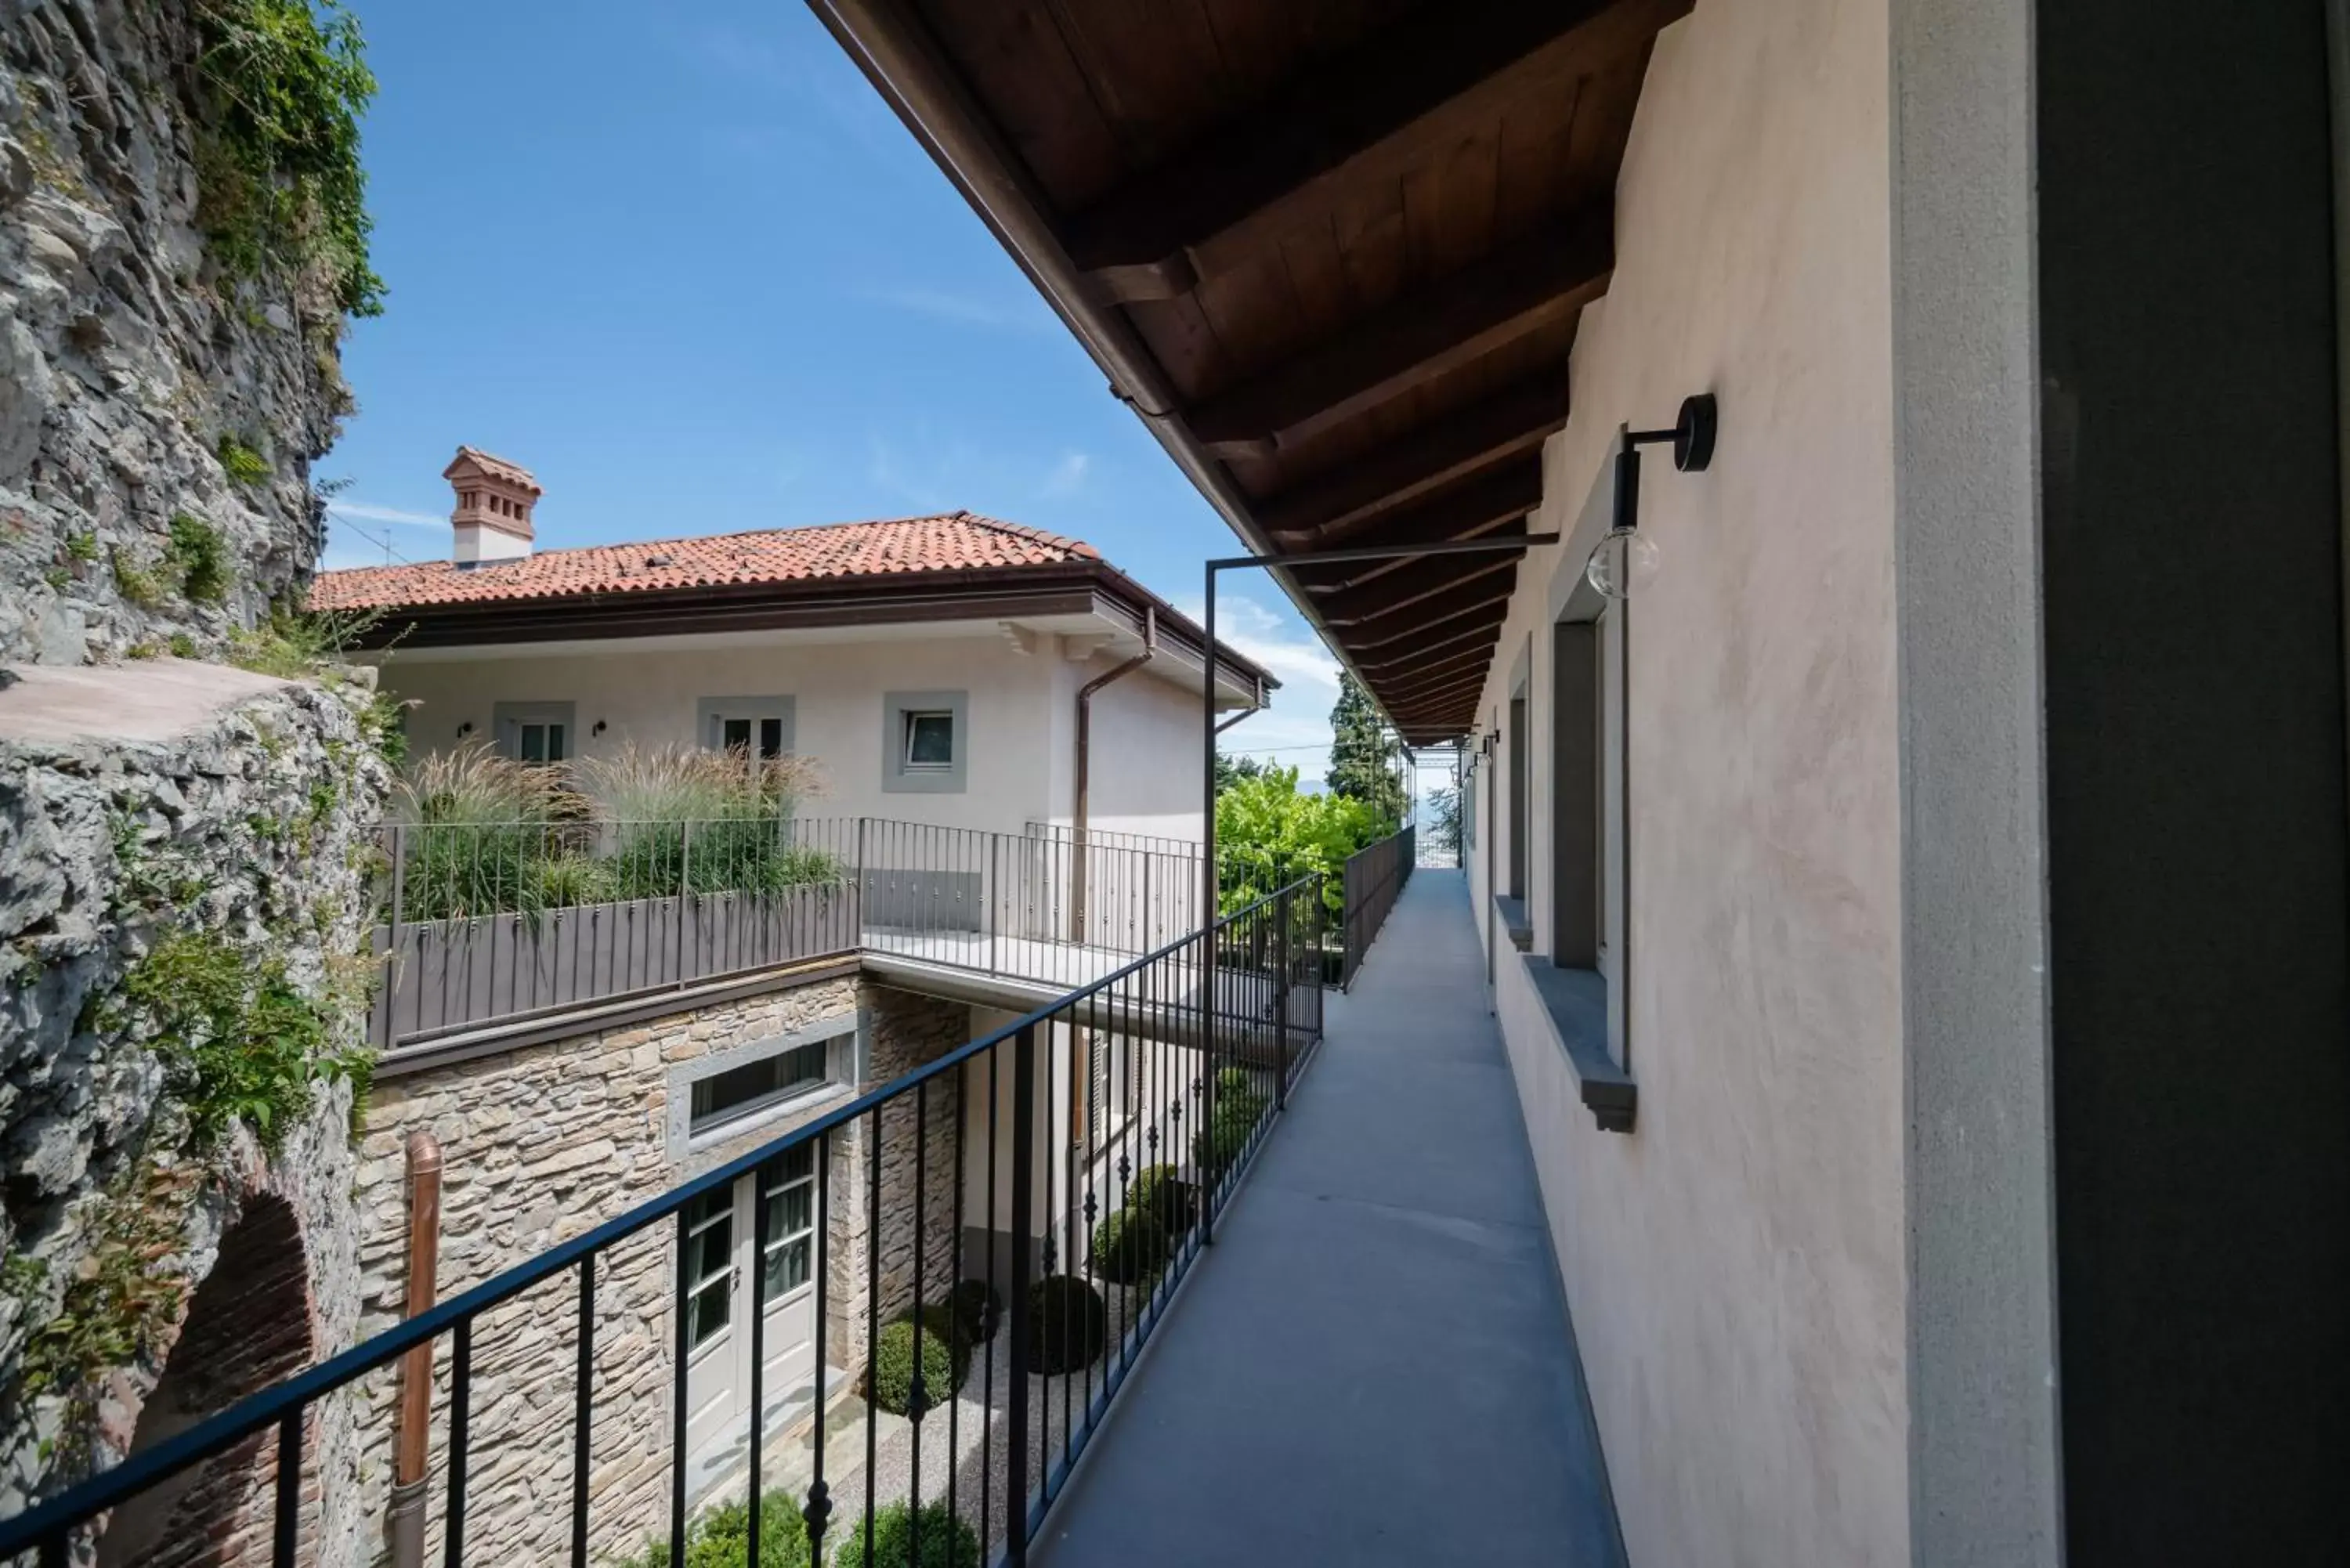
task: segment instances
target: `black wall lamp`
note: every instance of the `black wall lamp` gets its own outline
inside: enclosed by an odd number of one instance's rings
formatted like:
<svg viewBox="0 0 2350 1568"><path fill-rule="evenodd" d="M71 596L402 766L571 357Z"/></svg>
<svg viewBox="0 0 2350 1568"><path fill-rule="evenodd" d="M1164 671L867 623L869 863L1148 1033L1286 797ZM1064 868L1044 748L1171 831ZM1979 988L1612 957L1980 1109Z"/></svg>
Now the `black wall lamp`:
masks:
<svg viewBox="0 0 2350 1568"><path fill-rule="evenodd" d="M461 740L470 735L473 730L473 724L469 721L461 723L456 732L456 735Z"/></svg>
<svg viewBox="0 0 2350 1568"><path fill-rule="evenodd" d="M1638 533L1642 446L1670 442L1676 470L1686 472L1704 472L1710 464L1716 442L1718 410L1714 395L1701 392L1683 400L1675 426L1668 429L1622 431L1616 458L1613 526L1592 549L1585 572L1591 586L1610 599L1627 599L1653 579L1659 562L1655 543Z"/></svg>

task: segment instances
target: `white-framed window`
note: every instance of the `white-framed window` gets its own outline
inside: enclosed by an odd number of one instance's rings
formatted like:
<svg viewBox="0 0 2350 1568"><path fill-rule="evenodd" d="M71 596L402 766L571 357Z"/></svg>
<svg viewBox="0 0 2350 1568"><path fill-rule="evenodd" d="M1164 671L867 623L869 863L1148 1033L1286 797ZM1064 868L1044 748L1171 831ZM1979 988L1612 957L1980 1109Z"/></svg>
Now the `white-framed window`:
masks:
<svg viewBox="0 0 2350 1568"><path fill-rule="evenodd" d="M690 1450L741 1438L747 1420L752 1369L751 1322L754 1314L764 1316L762 1354L766 1398L803 1382L813 1370L812 1336L819 1294L813 1285L816 1170L814 1144L804 1144L783 1153L756 1170L695 1200L686 1210L683 1267L687 1293L687 1440ZM761 1207L766 1209L764 1245L759 1236Z"/></svg>
<svg viewBox="0 0 2350 1568"><path fill-rule="evenodd" d="M715 750L737 750L761 760L774 760L795 750L795 700L787 696L718 697L702 699L698 703L697 730L698 742Z"/></svg>
<svg viewBox="0 0 2350 1568"><path fill-rule="evenodd" d="M894 793L962 793L965 787L972 740L966 691L886 692L883 717L883 789Z"/></svg>
<svg viewBox="0 0 2350 1568"><path fill-rule="evenodd" d="M902 714L903 765L908 771L951 771L955 759L954 714L949 710L909 710Z"/></svg>
<svg viewBox="0 0 2350 1568"><path fill-rule="evenodd" d="M504 701L494 704L494 729L497 749L504 756L519 762L551 764L567 762L576 754L576 704L570 702Z"/></svg>

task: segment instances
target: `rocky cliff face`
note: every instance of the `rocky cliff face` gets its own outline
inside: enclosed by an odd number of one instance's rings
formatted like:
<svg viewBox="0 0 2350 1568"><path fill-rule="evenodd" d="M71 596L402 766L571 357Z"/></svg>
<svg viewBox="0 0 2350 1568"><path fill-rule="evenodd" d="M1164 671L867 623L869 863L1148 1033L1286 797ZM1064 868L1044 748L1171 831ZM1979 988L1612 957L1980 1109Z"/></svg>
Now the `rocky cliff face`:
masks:
<svg viewBox="0 0 2350 1568"><path fill-rule="evenodd" d="M241 276L217 256L207 229L219 222L199 170L215 165L203 120L206 88L196 65L206 42L189 0L0 0L0 659L68 664L169 647L209 652L305 578L320 550L322 509L309 490L309 463L329 446L349 400L336 361L342 315L330 278L282 270Z"/></svg>
<svg viewBox="0 0 2350 1568"><path fill-rule="evenodd" d="M367 1074L361 1035L385 716L365 680L319 663L316 641L286 634L272 614L297 600L321 542L308 471L348 403L336 358L344 312L372 301L357 202L355 57L312 36L277 51L272 27L311 28L307 0L0 0L0 1518L350 1340L359 1306L349 1121ZM229 1554L265 1504L267 1456L235 1449L144 1519L124 1509L109 1530ZM359 1550L348 1401L317 1410L305 1481L320 1499L314 1560L333 1565ZM235 117L255 101L294 110L258 128ZM236 1350L266 1309L269 1357Z"/></svg>

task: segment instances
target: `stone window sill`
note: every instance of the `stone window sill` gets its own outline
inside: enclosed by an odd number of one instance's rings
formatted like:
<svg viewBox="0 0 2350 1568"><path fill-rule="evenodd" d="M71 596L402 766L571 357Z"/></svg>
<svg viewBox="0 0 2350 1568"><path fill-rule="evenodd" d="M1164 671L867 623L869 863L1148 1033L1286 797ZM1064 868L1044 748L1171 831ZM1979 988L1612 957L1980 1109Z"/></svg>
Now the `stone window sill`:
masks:
<svg viewBox="0 0 2350 1568"><path fill-rule="evenodd" d="M837 1101L846 1101L856 1094L855 1085L830 1080L700 1132L687 1136L681 1156L687 1160L723 1147L743 1142L747 1136L785 1123L803 1120Z"/></svg>
<svg viewBox="0 0 2350 1568"><path fill-rule="evenodd" d="M1600 1131L1626 1133L1633 1132L1637 1110L1637 1086L1632 1077L1614 1062L1607 1046L1607 1002L1605 979L1596 971L1560 968L1540 955L1526 954L1522 961L1555 1040L1579 1080L1581 1103L1591 1111Z"/></svg>
<svg viewBox="0 0 2350 1568"><path fill-rule="evenodd" d="M1495 894L1494 903L1502 923L1513 945L1523 954L1531 948L1533 934L1530 914L1523 900L1505 895Z"/></svg>

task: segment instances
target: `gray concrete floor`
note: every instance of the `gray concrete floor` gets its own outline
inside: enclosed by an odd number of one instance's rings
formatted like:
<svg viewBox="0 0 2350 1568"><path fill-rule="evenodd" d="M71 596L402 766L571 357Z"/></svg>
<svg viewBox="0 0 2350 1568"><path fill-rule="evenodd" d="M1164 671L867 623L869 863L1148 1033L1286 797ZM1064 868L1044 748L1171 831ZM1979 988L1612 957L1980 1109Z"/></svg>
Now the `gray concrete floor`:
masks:
<svg viewBox="0 0 2350 1568"><path fill-rule="evenodd" d="M1417 871L1347 997L1331 996L1326 1042L1180 1300L1043 1530L1035 1560L1052 1568L1196 1564L1541 1564L1555 1568L1617 1568L1623 1562L1510 1071L1482 992L1482 964L1461 872Z"/></svg>

